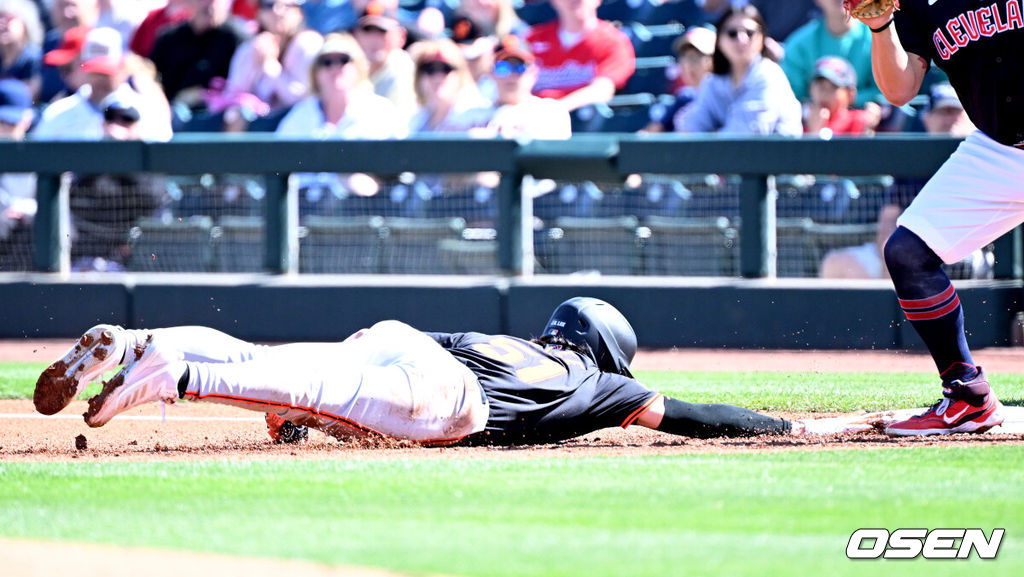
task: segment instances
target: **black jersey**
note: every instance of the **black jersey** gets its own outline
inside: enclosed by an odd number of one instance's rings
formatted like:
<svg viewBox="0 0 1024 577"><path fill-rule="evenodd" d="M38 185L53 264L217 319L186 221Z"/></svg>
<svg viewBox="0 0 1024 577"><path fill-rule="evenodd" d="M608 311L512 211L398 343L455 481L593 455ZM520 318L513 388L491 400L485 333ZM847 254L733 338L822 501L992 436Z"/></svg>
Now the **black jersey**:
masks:
<svg viewBox="0 0 1024 577"><path fill-rule="evenodd" d="M899 11L895 12L895 26L902 45L906 51L920 56L935 63L947 74L969 117L980 130L1002 144L1013 145L1024 141L1024 0L903 0Z"/></svg>
<svg viewBox="0 0 1024 577"><path fill-rule="evenodd" d="M525 340L507 336L476 333L426 333L465 365L477 376L489 403L490 412L485 432L474 441L494 443L527 443L548 442L566 439L607 427L631 425L658 395L631 378L616 374L601 372L590 358L571 351L541 346Z"/></svg>

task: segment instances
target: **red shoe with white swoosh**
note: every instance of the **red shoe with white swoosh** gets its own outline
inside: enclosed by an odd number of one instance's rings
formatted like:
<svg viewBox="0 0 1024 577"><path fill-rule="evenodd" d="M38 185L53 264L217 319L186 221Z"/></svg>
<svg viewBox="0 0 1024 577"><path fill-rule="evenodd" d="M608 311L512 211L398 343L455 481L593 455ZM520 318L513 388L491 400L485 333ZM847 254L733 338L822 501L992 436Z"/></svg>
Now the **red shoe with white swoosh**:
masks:
<svg viewBox="0 0 1024 577"><path fill-rule="evenodd" d="M1001 413L1002 406L996 397L995 393L990 391L983 399L981 405L974 405L962 399L962 392L968 384L976 385L981 381L985 381L985 377L979 366L979 374L966 384L956 379L944 386L944 398L920 415L913 416L909 419L889 425L885 430L888 435L897 436L915 436L962 433L982 433L1002 423L1004 419Z"/></svg>

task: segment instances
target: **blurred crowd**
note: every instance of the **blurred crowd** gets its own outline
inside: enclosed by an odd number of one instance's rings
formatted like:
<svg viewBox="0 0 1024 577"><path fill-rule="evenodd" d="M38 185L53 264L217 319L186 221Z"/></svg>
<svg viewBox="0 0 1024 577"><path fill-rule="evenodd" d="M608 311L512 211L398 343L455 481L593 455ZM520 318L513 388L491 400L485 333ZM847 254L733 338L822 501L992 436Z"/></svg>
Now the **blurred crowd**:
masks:
<svg viewBox="0 0 1024 577"><path fill-rule="evenodd" d="M841 0L363 0L0 0L0 138L67 140L134 139L161 141L184 132L269 132L285 138L395 139L438 132L522 139L565 139L578 132L685 132L832 136L932 130L924 121L938 99L957 116L941 124L948 133L963 134L971 127L943 78L932 72L919 99L900 109L883 100L871 74L869 29L844 15ZM18 230L18 219L31 216L34 188L31 175L1 175L0 180L0 240ZM364 175L332 175L329 186L373 194L374 182ZM166 183L124 182L144 198L147 187L164 190ZM300 175L309 183L324 175Z"/></svg>

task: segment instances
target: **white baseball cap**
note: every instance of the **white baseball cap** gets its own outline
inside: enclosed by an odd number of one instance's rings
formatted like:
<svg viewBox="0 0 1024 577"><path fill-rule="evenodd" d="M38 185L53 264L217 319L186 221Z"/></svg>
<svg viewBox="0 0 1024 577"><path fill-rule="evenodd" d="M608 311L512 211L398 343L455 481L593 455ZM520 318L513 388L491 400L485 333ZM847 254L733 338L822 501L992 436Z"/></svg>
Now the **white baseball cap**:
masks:
<svg viewBox="0 0 1024 577"><path fill-rule="evenodd" d="M119 32L115 29L107 27L99 27L89 31L85 38L80 57L82 63L81 67L83 71L109 75L119 72L123 67L124 59L123 40Z"/></svg>

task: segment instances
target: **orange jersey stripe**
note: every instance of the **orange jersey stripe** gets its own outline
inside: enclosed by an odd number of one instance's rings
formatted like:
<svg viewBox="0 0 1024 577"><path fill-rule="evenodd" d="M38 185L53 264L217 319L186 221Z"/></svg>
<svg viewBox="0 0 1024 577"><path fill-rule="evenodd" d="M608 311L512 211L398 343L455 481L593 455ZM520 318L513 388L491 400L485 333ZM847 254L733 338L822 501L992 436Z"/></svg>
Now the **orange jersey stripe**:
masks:
<svg viewBox="0 0 1024 577"><path fill-rule="evenodd" d="M639 408L627 417L625 421L621 425L622 428L627 428L636 422L636 420L662 395L656 394L647 401Z"/></svg>

